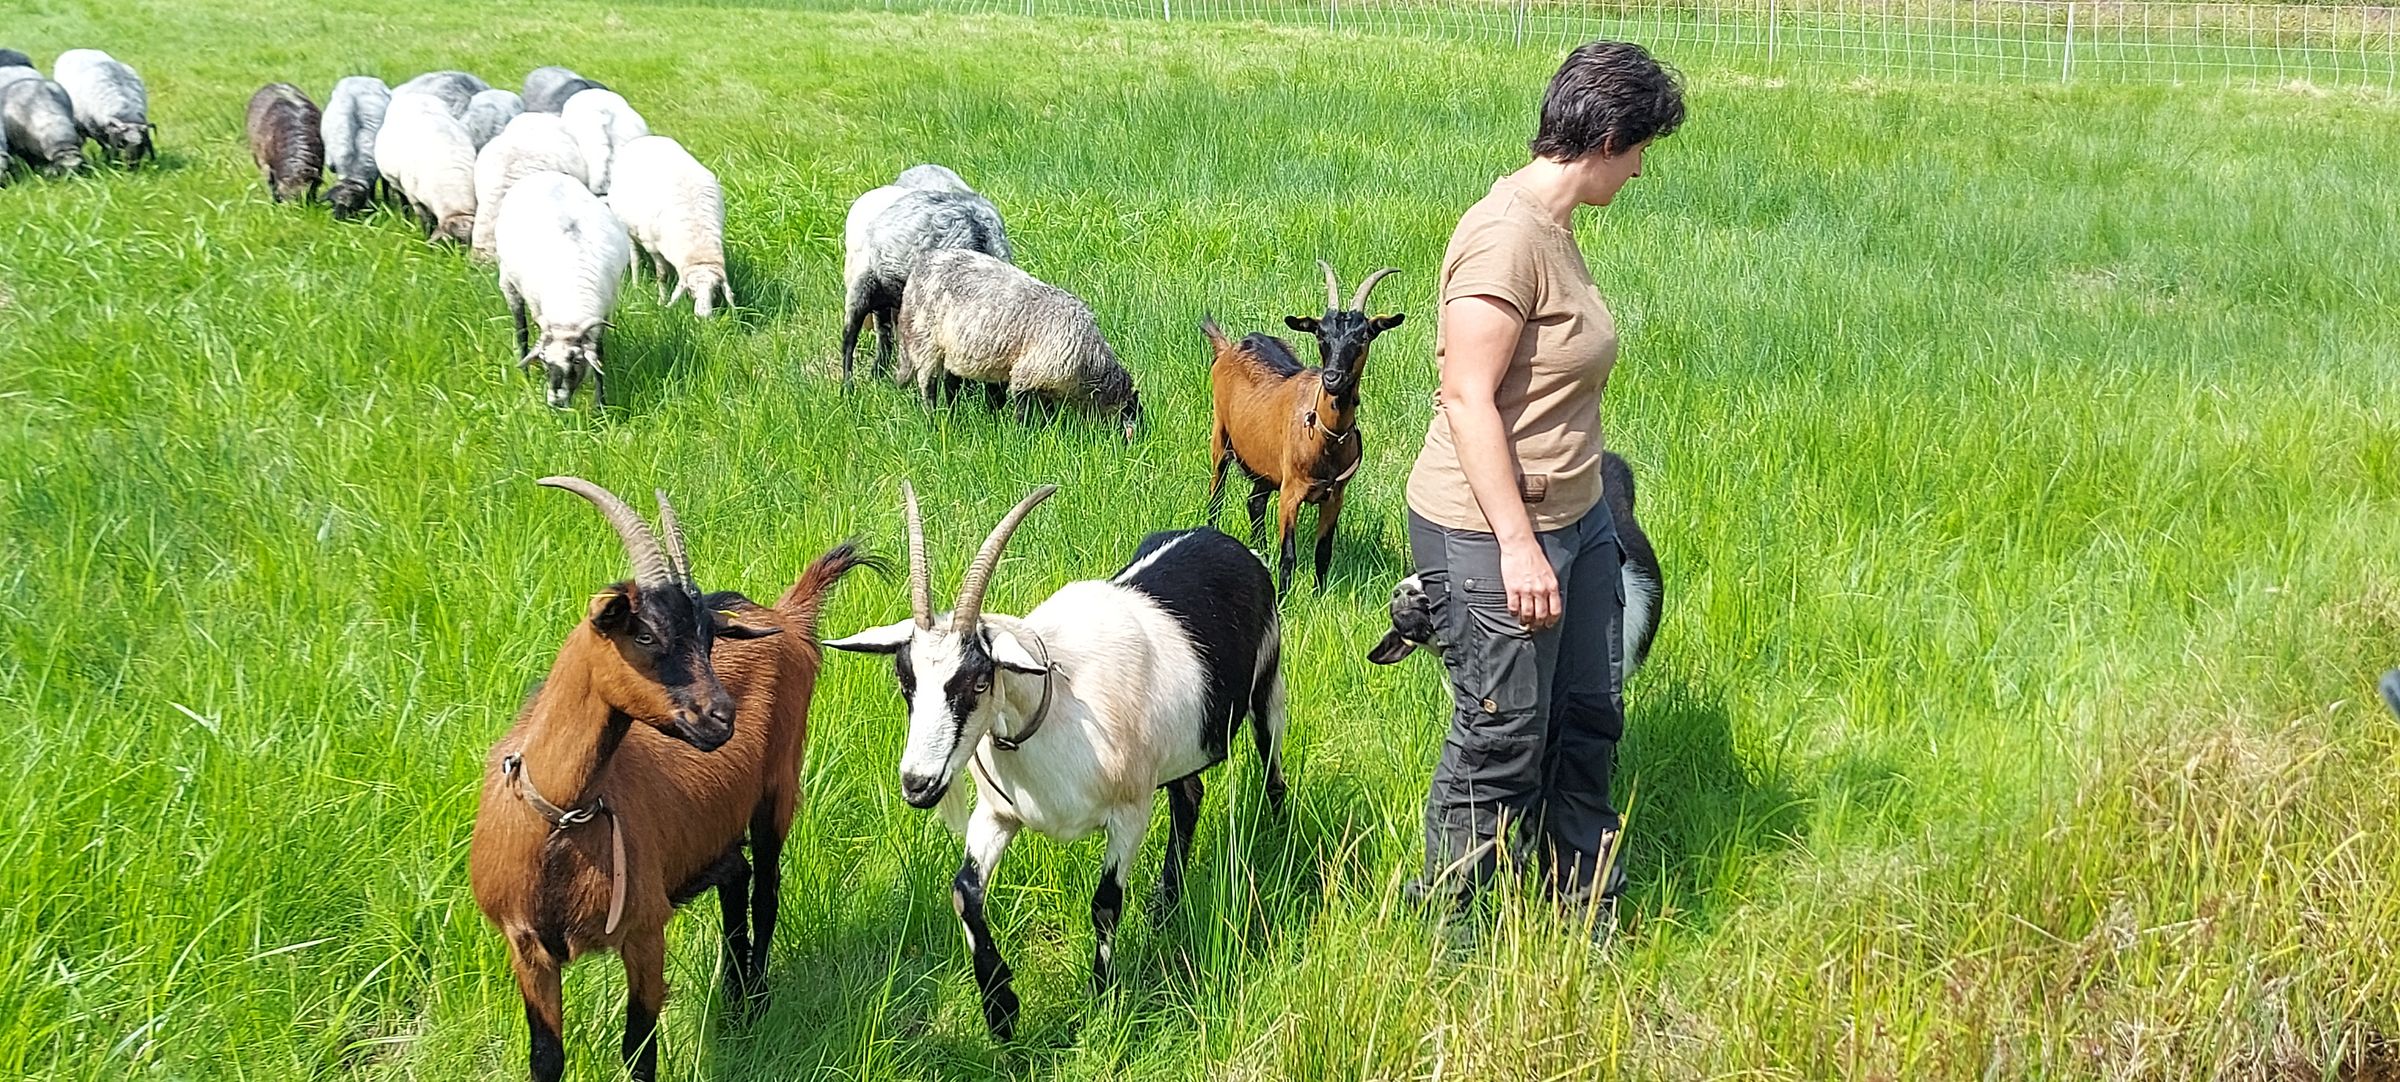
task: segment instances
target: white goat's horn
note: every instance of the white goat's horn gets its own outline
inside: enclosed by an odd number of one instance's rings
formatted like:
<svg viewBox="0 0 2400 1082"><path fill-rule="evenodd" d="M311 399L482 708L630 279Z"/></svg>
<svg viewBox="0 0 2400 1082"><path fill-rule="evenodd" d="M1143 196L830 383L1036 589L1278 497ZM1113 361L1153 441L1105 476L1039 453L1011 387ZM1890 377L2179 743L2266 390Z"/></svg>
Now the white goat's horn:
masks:
<svg viewBox="0 0 2400 1082"><path fill-rule="evenodd" d="M979 623L984 595L1003 550L1017 527L1034 507L1057 491L1057 485L1044 485L1031 492L996 526L980 549L962 581L958 603L953 618L953 630L960 633L971 631Z"/></svg>
<svg viewBox="0 0 2400 1082"><path fill-rule="evenodd" d="M1376 271L1357 287L1349 306L1351 310L1364 311L1370 292L1383 278L1398 273L1398 268L1385 268Z"/></svg>
<svg viewBox="0 0 2400 1082"><path fill-rule="evenodd" d="M1327 290L1327 310L1340 310L1340 302L1338 280L1334 269L1326 260L1318 259L1318 264L1323 271Z"/></svg>
<svg viewBox="0 0 2400 1082"><path fill-rule="evenodd" d="M595 505L618 535L632 561L635 585L645 589L663 586L675 578L667 557L650 528L630 506L609 491L581 478L565 476L553 476L540 479L539 484L572 492L583 497Z"/></svg>
<svg viewBox="0 0 2400 1082"><path fill-rule="evenodd" d="M909 577L913 619L919 628L930 630L934 627L929 569L917 497L911 484L904 480L903 485L909 564Z"/></svg>

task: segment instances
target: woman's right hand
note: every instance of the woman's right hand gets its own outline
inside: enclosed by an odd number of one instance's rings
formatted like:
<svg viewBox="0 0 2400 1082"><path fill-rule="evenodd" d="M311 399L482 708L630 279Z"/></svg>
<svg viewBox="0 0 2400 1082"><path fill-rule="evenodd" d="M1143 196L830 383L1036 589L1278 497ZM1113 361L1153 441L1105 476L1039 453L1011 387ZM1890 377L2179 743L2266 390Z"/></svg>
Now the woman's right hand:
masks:
<svg viewBox="0 0 2400 1082"><path fill-rule="evenodd" d="M1557 624L1562 615L1562 603L1556 575L1538 541L1529 539L1519 543L1503 545L1500 557L1500 569L1511 613L1529 630L1539 632Z"/></svg>

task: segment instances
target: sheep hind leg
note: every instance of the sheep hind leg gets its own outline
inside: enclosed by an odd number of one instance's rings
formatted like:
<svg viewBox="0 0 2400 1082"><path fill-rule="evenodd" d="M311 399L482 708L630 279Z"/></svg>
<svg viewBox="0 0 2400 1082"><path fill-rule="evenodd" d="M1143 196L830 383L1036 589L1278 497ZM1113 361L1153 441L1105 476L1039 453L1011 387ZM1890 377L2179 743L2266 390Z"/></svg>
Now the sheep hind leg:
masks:
<svg viewBox="0 0 2400 1082"><path fill-rule="evenodd" d="M849 385L852 375L857 343L870 312L863 295L854 292L848 302L842 341L842 377L845 388Z"/></svg>
<svg viewBox="0 0 2400 1082"><path fill-rule="evenodd" d="M563 1045L563 997L560 965L538 941L529 935L522 938L511 937L511 963L523 1000L529 1036L529 1073L534 1082L558 1082L563 1076L565 1061Z"/></svg>
<svg viewBox="0 0 2400 1082"><path fill-rule="evenodd" d="M635 1082L655 1082L657 1074L657 1023L665 993L665 937L663 927L629 936L620 949L628 986L626 1024L621 1050L626 1069Z"/></svg>
<svg viewBox="0 0 2400 1082"><path fill-rule="evenodd" d="M1113 940L1122 910L1125 873L1138 853L1149 823L1152 804L1147 800L1134 802L1109 813L1106 824L1108 838L1107 853L1092 903L1092 916L1095 934L1093 977L1095 994L1106 992L1113 970Z"/></svg>

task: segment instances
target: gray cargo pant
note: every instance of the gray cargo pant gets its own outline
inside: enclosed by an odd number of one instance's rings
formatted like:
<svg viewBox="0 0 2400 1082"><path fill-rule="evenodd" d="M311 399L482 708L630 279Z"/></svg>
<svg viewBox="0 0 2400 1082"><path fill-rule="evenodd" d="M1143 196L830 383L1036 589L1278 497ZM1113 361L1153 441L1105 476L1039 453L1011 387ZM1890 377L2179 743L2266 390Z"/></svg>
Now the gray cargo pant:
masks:
<svg viewBox="0 0 2400 1082"><path fill-rule="evenodd" d="M1587 902L1604 864L1610 871L1600 894L1610 898L1622 891L1625 877L1610 853L1621 821L1610 801L1610 779L1624 724L1620 670L1624 647L1621 545L1608 507L1602 503L1574 525L1536 535L1561 585L1562 621L1541 633L1530 632L1510 613L1494 534L1445 528L1410 513L1412 556L1431 606L1454 698L1449 732L1431 782L1427 805L1425 885L1432 894L1468 896L1496 870L1499 844L1507 844L1520 863L1534 849L1546 880L1564 902Z"/></svg>

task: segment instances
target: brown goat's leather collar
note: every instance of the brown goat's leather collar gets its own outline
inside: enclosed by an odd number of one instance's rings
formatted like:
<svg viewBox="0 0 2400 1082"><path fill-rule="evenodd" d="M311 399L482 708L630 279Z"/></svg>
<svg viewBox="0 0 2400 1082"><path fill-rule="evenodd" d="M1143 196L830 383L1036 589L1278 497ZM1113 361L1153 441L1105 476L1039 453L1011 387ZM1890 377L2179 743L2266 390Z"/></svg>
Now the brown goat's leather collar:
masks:
<svg viewBox="0 0 2400 1082"><path fill-rule="evenodd" d="M502 758L502 770L514 793L537 812L549 825L554 834L588 822L594 815L605 816L610 824L611 846L611 893L604 934L613 934L621 920L626 894L626 861L620 819L602 796L571 809L562 809L544 798L526 777L521 755L512 754Z"/></svg>

